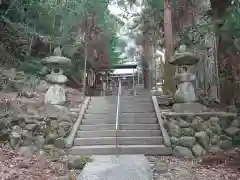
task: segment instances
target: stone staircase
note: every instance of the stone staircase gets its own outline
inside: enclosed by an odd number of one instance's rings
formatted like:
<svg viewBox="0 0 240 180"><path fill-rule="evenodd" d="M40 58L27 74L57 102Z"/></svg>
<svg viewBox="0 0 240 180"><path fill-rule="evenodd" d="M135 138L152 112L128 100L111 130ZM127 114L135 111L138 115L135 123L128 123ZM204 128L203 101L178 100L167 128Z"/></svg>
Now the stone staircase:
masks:
<svg viewBox="0 0 240 180"><path fill-rule="evenodd" d="M147 92L144 96L121 96L119 120L118 149L119 154L150 154L167 155L171 154L171 149L163 145L163 140L158 122L154 110L151 98ZM116 136L115 125L117 102L117 96L107 96L103 97L92 97L76 136L74 140L74 145L70 150L71 154L76 155L112 155L116 153Z"/></svg>

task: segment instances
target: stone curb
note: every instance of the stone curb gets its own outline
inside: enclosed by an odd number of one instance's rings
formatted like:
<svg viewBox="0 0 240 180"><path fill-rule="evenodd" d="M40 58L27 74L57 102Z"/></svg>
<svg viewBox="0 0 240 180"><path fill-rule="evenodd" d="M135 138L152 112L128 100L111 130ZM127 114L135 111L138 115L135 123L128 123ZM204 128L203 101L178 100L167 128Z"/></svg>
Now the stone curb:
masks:
<svg viewBox="0 0 240 180"><path fill-rule="evenodd" d="M65 147L70 148L73 146L73 142L75 137L78 130L79 125L82 123L82 120L84 116L84 114L87 108L91 98L90 97L86 97L82 104L79 106L80 110L78 117L75 123L72 128L72 130L69 135L65 140Z"/></svg>
<svg viewBox="0 0 240 180"><path fill-rule="evenodd" d="M165 146L170 147L171 147L171 142L168 134L165 128L164 127L162 117L162 113L158 105L157 99L156 96L152 96L152 101L154 106L155 112L158 120L158 124L159 123L163 138Z"/></svg>
<svg viewBox="0 0 240 180"><path fill-rule="evenodd" d="M162 115L165 116L177 117L180 116L193 116L208 117L214 116L223 117L236 117L237 115L237 113L220 112L204 112L200 113L202 112L198 113L186 113L182 112L184 113L170 112L162 112Z"/></svg>

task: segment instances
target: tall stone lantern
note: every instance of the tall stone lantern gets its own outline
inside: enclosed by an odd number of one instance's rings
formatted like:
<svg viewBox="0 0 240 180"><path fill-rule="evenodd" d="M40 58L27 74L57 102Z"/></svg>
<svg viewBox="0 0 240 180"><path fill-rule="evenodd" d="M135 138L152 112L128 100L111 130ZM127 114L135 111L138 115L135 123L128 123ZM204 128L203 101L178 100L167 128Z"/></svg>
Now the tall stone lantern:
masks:
<svg viewBox="0 0 240 180"><path fill-rule="evenodd" d="M191 72L191 66L195 65L199 62L199 58L193 52L187 51L186 52L186 48L182 48L178 53L177 51L173 57L172 55L171 64L178 66L179 71L177 72L175 77L177 81L178 83L179 81L178 88L175 93L175 103L173 106L173 110L177 112L201 112L205 110L204 106L196 102L197 100L195 90L193 84L194 81L195 83L196 78L195 74Z"/></svg>
<svg viewBox="0 0 240 180"><path fill-rule="evenodd" d="M51 69L51 74L47 75L46 77L47 83L48 81L51 85L47 92L46 91L44 103L47 104L58 105L62 106L65 105L66 101L67 101L65 89L64 85L67 81L67 77L64 75L63 74L63 69L71 65L71 60L65 57L59 56L51 56L43 59L42 62L46 65Z"/></svg>

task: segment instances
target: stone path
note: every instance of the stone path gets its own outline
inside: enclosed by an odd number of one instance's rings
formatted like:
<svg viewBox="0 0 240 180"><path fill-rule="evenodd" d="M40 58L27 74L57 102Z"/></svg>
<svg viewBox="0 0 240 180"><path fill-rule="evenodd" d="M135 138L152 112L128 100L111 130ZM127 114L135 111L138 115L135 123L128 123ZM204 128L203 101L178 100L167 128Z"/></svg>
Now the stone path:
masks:
<svg viewBox="0 0 240 180"><path fill-rule="evenodd" d="M101 156L93 156L93 162L87 164L81 173L78 178L78 180L152 180L152 172L150 168L150 164L144 155L120 155L117 157L113 155L109 156L109 155Z"/></svg>

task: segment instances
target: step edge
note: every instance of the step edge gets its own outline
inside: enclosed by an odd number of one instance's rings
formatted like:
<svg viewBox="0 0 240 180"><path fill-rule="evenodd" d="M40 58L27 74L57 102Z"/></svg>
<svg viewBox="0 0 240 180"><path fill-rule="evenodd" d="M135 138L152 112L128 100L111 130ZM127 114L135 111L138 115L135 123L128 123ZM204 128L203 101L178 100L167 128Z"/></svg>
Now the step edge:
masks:
<svg viewBox="0 0 240 180"><path fill-rule="evenodd" d="M124 137L120 136L122 137L119 136L118 139L160 139L164 137L160 136L151 136L137 137L133 136L133 137L128 136L130 137ZM75 140L80 139L114 139L117 137L113 136L111 137L76 137Z"/></svg>
<svg viewBox="0 0 240 180"><path fill-rule="evenodd" d="M159 130L155 129L157 130L143 130L139 129L141 130L118 130L118 132L122 132L126 131L130 132L128 131L136 132L140 132L138 131L145 132L152 132L153 131L160 132L160 128ZM105 130L93 131L79 130L76 132L116 132L116 130Z"/></svg>
<svg viewBox="0 0 240 180"><path fill-rule="evenodd" d="M164 145L159 145L155 144L157 145L119 145L118 148L157 148L155 147L159 148L163 148L172 149L171 147L167 147ZM70 151L72 149L86 149L90 147L95 148L114 148L115 150L116 146L117 145L96 145L82 146L78 146L74 145L71 149L70 147Z"/></svg>

